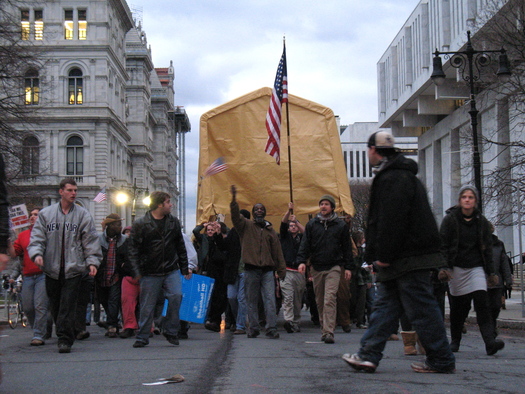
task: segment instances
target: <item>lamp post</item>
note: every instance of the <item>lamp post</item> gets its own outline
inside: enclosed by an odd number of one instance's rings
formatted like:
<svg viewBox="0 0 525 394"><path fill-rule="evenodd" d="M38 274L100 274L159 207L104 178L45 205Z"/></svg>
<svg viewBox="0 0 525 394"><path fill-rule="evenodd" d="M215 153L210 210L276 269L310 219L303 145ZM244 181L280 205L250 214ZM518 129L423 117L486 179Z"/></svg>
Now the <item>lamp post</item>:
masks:
<svg viewBox="0 0 525 394"><path fill-rule="evenodd" d="M463 80L467 82L470 90L469 103L470 101L470 108L469 112L471 120L473 147L473 161L474 177L475 187L478 189L479 197L478 209L482 210L482 195L481 166L478 135L477 128L478 122L477 117L479 112L476 107L475 90L475 83L480 80L481 68L485 67L491 64L492 60L489 54L496 53L500 53L499 58L499 67L496 73L501 82L507 82L511 75L508 58L505 49L497 50L486 50L478 51L473 48L471 40L471 32L467 30L467 42L465 50L453 52L441 52L436 49L433 60L433 70L431 78L436 85L440 86L445 82L446 76L443 70L441 54L446 59L451 59L450 63L452 67L459 69Z"/></svg>
<svg viewBox="0 0 525 394"><path fill-rule="evenodd" d="M143 201L145 205L149 205L148 200L149 202L149 191L148 187L144 188L137 187L136 178L134 178L133 186L130 187L126 186L121 187L124 191L119 192L116 197L118 204L122 205L127 203L129 197L127 192L131 193L132 197L132 209L131 213L132 219L132 223L134 222L136 214L136 200L138 196L142 193L144 193L145 197Z"/></svg>

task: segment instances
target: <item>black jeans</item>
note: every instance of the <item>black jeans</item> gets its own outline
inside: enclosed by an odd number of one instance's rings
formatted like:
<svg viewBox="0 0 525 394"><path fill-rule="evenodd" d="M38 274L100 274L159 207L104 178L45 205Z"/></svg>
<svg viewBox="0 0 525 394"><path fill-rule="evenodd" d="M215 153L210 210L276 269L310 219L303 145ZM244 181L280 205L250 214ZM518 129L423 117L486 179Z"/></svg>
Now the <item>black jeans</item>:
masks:
<svg viewBox="0 0 525 394"><path fill-rule="evenodd" d="M57 280L46 276L46 290L49 300L50 310L56 325L56 334L58 338L58 343L65 343L70 346L74 343L75 337L74 329L75 317L75 313L79 291L81 276L79 275L69 279L66 279L62 277Z"/></svg>
<svg viewBox="0 0 525 394"><path fill-rule="evenodd" d="M89 303L94 285L94 278L86 274L81 279L79 285L78 296L76 305L75 320L74 326L75 336L81 332L86 331L86 324L87 306Z"/></svg>
<svg viewBox="0 0 525 394"><path fill-rule="evenodd" d="M449 299L450 305L450 321L451 339L452 343L459 345L462 337L462 328L470 310L472 301L474 301L474 306L476 313L477 322L483 339L485 343L486 347L493 347L495 338L494 335L494 325L491 317L487 292L482 290L478 290L471 293L460 296L454 296L450 295Z"/></svg>
<svg viewBox="0 0 525 394"><path fill-rule="evenodd" d="M106 321L108 327L113 327L117 328L119 321L119 315L121 307L121 280L119 279L116 283L111 286L107 287L102 287L98 282L96 285L96 291L100 302L103 306L107 316Z"/></svg>

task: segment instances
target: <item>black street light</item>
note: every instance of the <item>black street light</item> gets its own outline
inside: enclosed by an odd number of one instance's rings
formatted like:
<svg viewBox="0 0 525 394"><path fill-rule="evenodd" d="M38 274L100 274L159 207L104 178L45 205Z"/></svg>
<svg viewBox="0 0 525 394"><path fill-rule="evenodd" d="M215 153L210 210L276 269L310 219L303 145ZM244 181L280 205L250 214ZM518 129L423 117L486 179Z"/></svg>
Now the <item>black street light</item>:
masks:
<svg viewBox="0 0 525 394"><path fill-rule="evenodd" d="M482 68L491 64L492 60L489 54L494 53L500 53L499 58L499 67L496 74L501 82L505 83L510 79L511 73L508 59L505 49L497 50L484 50L480 51L474 50L471 41L471 32L467 31L468 40L464 51L450 52L441 52L436 49L433 60L433 70L431 78L436 85L440 86L445 82L446 76L442 67L442 60L440 55L444 55L444 59L450 59L451 66L459 70L464 81L468 83L470 90L470 110L473 144L473 159L474 177L475 187L478 189L479 197L478 209L482 210L482 198L481 165L477 127L478 123L477 116L479 112L476 107L475 92L475 83L481 80L480 76Z"/></svg>
<svg viewBox="0 0 525 394"><path fill-rule="evenodd" d="M136 177L134 180L133 186L129 187L130 186L123 186L120 188L125 190L120 192L116 196L117 203L122 205L128 201L128 193L131 193L132 201L132 209L131 213L132 219L132 223L134 222L136 214L136 209L135 209L137 197L143 192L145 197L143 201L145 205L150 205L146 201L149 197L149 191L148 187L144 188L137 187L136 182Z"/></svg>

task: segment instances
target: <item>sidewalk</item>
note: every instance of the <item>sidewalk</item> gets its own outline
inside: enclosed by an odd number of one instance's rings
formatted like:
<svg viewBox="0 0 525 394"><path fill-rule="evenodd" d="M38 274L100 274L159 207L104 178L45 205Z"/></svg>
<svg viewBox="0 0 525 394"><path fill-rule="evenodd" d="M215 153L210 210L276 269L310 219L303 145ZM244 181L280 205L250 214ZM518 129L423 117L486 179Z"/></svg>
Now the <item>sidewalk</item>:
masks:
<svg viewBox="0 0 525 394"><path fill-rule="evenodd" d="M506 300L506 309L501 310L498 320L498 328L519 329L525 330L525 317L522 316L521 291L519 290L513 290L511 298ZM476 314L472 305L467 321L470 324L476 324ZM446 321L449 319L449 310L448 301L446 301L445 314Z"/></svg>

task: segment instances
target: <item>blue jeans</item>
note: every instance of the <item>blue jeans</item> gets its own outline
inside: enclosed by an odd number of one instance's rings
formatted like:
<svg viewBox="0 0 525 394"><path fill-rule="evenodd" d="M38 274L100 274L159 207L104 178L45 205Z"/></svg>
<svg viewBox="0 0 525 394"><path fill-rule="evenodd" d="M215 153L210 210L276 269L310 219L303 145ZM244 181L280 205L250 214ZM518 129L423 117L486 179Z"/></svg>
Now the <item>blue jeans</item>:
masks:
<svg viewBox="0 0 525 394"><path fill-rule="evenodd" d="M236 319L236 330L246 330L246 306L245 293L244 276L244 272L237 275L237 279L234 284L228 284L227 291L227 295L230 305L232 312Z"/></svg>
<svg viewBox="0 0 525 394"><path fill-rule="evenodd" d="M45 274L44 273L28 276L24 276L21 295L23 308L24 312L28 319L30 325L33 330L33 339L37 339L42 340L46 333L49 314L48 299L46 292Z"/></svg>
<svg viewBox="0 0 525 394"><path fill-rule="evenodd" d="M276 331L276 310L275 287L274 271L264 271L261 269L251 269L244 272L246 302L247 306L247 313L250 335L260 331L258 308L259 297L261 294L264 307L266 320L266 332Z"/></svg>
<svg viewBox="0 0 525 394"><path fill-rule="evenodd" d="M438 304L433 294L433 289L429 270L407 272L400 278L381 283L378 287L377 297L375 302L368 329L361 340L361 347L358 354L362 359L370 361L378 365L383 356L383 351L390 335L397 330L399 319L404 311L413 328L417 333L423 347L426 351L426 363L433 368L442 371L448 371L455 368L455 358L450 348L447 338L444 324Z"/></svg>
<svg viewBox="0 0 525 394"><path fill-rule="evenodd" d="M149 335L153 324L155 308L159 295L163 292L164 296L168 301L167 313L162 325L163 333L166 335L177 337L180 324L179 315L180 306L182 298L182 286L181 277L178 270L175 270L166 275L158 276L145 276L140 279L140 306L139 329L136 339L146 344L149 344Z"/></svg>

